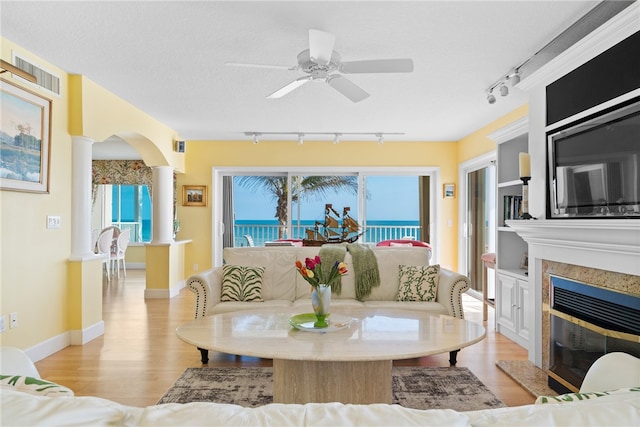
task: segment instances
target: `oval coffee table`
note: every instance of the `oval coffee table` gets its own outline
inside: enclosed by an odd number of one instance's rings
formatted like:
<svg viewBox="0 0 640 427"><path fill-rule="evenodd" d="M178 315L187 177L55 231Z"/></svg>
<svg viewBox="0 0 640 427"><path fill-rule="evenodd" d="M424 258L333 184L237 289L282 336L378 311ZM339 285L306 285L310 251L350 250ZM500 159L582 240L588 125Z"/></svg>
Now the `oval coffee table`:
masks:
<svg viewBox="0 0 640 427"><path fill-rule="evenodd" d="M291 316L304 313L304 309L288 308L261 308L218 314L197 319L177 328L177 334L180 339L199 348L233 354L273 359L273 390L275 403L341 402L358 404L392 403L391 375L392 361L455 351L480 341L486 336L484 326L466 320L445 316L434 316L419 311L366 308L334 307L331 315L348 325L338 324L341 329L323 333L293 328L289 321Z"/></svg>

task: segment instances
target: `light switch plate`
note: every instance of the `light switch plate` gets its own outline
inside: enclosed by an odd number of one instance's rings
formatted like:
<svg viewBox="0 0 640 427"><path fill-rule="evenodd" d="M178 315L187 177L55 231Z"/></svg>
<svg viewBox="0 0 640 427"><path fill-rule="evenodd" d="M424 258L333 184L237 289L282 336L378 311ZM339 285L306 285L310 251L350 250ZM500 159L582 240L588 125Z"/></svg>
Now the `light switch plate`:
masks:
<svg viewBox="0 0 640 427"><path fill-rule="evenodd" d="M53 216L49 215L51 216L47 216L47 229L60 229L61 227L61 217L59 216Z"/></svg>

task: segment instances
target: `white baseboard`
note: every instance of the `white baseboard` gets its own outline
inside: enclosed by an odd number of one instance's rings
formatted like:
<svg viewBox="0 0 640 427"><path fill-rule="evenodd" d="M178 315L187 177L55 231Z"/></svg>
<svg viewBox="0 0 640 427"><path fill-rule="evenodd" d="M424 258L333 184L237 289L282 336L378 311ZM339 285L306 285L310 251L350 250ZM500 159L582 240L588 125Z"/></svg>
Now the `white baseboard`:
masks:
<svg viewBox="0 0 640 427"><path fill-rule="evenodd" d="M25 352L34 363L45 358L69 346L70 344L70 332L65 332L60 334L24 350Z"/></svg>
<svg viewBox="0 0 640 427"><path fill-rule="evenodd" d="M104 321L101 320L95 324L83 330L74 330L70 331L70 341L71 345L83 345L92 340L100 336L104 335Z"/></svg>
<svg viewBox="0 0 640 427"><path fill-rule="evenodd" d="M68 331L51 338L24 350L33 362L39 361L71 345L83 345L92 340L104 334L104 321L101 321L81 331L75 330Z"/></svg>
<svg viewBox="0 0 640 427"><path fill-rule="evenodd" d="M131 262L126 264L127 269L136 270L142 270L146 269L146 263L133 263Z"/></svg>
<svg viewBox="0 0 640 427"><path fill-rule="evenodd" d="M182 289L186 286L186 282L187 281L183 280L178 283L178 286L174 287L170 289L145 289L144 295L145 299L169 299L174 297L178 295L181 289Z"/></svg>

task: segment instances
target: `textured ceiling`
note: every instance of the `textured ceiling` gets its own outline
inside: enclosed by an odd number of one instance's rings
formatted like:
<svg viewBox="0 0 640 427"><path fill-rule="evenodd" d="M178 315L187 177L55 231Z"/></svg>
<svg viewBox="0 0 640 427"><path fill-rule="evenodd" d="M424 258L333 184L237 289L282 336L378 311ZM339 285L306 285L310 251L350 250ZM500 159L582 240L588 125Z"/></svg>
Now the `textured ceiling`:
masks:
<svg viewBox="0 0 640 427"><path fill-rule="evenodd" d="M515 86L508 97L499 97L494 105L487 104L485 90L502 76L534 54L598 3L594 1L431 1L281 2L211 1L21 2L1 1L1 28L2 36L69 73L82 74L177 131L184 140L242 140L246 131L285 132L399 132L405 135L384 138L389 140L456 141L527 102L527 95ZM347 77L372 95L360 103L353 103L326 84L308 84L281 99L264 99L269 94L302 75L302 71L229 67L224 62L238 62L295 66L297 54L308 47L308 29L320 29L336 36L335 48L345 61L405 57L414 59L415 68L412 74L360 74Z"/></svg>

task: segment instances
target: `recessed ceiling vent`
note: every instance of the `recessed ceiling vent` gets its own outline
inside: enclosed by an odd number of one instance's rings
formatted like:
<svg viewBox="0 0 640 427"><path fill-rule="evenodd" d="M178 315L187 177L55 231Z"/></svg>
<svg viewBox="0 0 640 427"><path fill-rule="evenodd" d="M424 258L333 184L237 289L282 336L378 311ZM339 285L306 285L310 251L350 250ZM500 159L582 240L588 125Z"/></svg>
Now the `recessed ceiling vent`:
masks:
<svg viewBox="0 0 640 427"><path fill-rule="evenodd" d="M16 55L14 57L14 65L20 69L36 77L37 85L57 95L60 95L60 78Z"/></svg>

